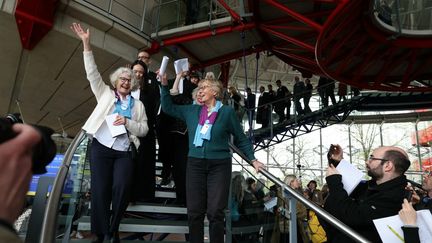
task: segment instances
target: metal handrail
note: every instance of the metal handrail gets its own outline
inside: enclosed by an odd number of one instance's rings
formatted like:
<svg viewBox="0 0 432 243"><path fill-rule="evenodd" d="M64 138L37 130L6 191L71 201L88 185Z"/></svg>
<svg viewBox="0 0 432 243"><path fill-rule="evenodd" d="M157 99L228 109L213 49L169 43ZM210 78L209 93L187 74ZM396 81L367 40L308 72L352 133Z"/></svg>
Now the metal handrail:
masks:
<svg viewBox="0 0 432 243"><path fill-rule="evenodd" d="M44 216L42 228L39 243L55 242L55 229L57 222L57 216L59 207L59 203L63 190L64 185L70 166L72 160L75 152L77 148L85 136L85 132L81 131L75 138L67 150L64 157L63 162L56 177L54 181L53 186L48 199Z"/></svg>
<svg viewBox="0 0 432 243"><path fill-rule="evenodd" d="M299 201L307 207L313 210L318 215L323 219L333 226L347 235L352 239L358 242L366 243L371 242L346 225L329 213L311 201L310 201L304 197L298 192L288 186L278 178L266 170L264 169L259 171L263 175L268 179L280 187L294 198ZM230 143L230 148L236 153L244 160L251 164L251 162L237 147Z"/></svg>

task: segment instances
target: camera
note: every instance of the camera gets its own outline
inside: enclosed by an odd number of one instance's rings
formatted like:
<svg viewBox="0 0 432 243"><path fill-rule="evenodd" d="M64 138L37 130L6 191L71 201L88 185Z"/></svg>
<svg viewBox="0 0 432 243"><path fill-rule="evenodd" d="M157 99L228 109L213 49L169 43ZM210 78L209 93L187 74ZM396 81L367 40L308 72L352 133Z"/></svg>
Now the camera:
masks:
<svg viewBox="0 0 432 243"><path fill-rule="evenodd" d="M337 146L332 144L329 149L328 154L327 152L327 157L329 165L331 164L335 167L337 167L337 165L338 165L340 161L334 160L332 157L333 153L338 153L340 152L338 147Z"/></svg>
<svg viewBox="0 0 432 243"><path fill-rule="evenodd" d="M42 137L39 143L33 147L32 164L32 170L33 174L42 174L46 173L46 166L52 161L56 154L56 146L54 142L51 138L51 135L55 132L50 128L36 125L32 125L39 133ZM12 114L8 114L6 117L0 118L0 144L13 138L17 135L15 133L12 129L13 124L22 123L22 121L20 118L20 114L16 113Z"/></svg>

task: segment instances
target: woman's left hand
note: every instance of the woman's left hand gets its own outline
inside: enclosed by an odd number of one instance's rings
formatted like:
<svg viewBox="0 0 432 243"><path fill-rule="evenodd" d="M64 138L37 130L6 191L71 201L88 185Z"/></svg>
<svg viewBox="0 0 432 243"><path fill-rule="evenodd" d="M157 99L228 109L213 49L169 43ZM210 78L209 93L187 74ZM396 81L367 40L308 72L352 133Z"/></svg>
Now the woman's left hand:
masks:
<svg viewBox="0 0 432 243"><path fill-rule="evenodd" d="M253 160L255 161L252 161L252 164L255 169L257 173L262 169L265 169L265 165L261 162L257 160Z"/></svg>
<svg viewBox="0 0 432 243"><path fill-rule="evenodd" d="M117 126L122 125L126 125L127 119L126 117L119 115L117 115L115 120L113 124L113 125Z"/></svg>

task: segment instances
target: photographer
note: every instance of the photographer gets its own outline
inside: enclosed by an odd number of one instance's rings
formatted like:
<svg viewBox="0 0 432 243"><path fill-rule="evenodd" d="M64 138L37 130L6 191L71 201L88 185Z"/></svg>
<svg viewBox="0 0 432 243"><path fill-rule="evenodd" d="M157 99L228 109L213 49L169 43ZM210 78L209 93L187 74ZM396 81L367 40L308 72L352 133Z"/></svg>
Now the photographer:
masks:
<svg viewBox="0 0 432 243"><path fill-rule="evenodd" d="M9 243L21 242L12 226L13 223L21 212L32 175L32 148L41 140L41 136L33 126L20 124L16 124L11 128L16 135L15 137L0 144L0 198L2 199L0 202L0 242L11 242Z"/></svg>

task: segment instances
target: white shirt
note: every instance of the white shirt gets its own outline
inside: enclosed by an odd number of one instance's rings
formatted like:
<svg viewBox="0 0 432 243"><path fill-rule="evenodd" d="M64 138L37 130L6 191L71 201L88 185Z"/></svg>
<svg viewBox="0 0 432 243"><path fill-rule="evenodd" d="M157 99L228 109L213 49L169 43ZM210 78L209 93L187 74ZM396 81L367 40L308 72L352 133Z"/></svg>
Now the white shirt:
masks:
<svg viewBox="0 0 432 243"><path fill-rule="evenodd" d="M94 136L101 144L109 148L111 148L118 151L128 151L130 144L128 134L123 134L116 137L112 137L111 133L108 127L106 120L101 124L101 125L97 131ZM115 109L111 109L110 113L111 115L114 110Z"/></svg>

